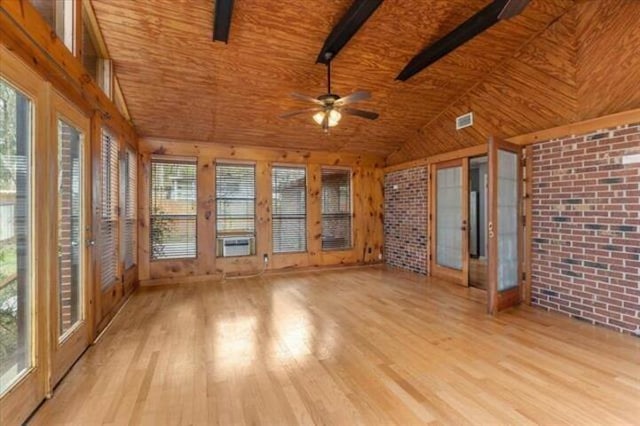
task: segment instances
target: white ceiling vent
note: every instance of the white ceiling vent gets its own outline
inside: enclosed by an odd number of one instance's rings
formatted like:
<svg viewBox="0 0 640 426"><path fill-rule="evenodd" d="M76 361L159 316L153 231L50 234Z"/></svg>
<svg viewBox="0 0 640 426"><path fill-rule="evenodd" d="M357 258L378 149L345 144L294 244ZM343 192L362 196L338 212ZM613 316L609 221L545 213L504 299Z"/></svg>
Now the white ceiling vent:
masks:
<svg viewBox="0 0 640 426"><path fill-rule="evenodd" d="M460 116L456 118L456 130L460 130L473 125L473 114L474 113L470 112L468 113Z"/></svg>

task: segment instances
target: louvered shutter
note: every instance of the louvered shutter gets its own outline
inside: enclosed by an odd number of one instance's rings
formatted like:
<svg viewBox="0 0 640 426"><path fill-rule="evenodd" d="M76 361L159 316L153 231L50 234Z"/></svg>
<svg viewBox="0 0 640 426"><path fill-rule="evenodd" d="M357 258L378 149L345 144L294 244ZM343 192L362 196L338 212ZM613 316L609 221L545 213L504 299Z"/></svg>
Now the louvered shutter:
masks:
<svg viewBox="0 0 640 426"><path fill-rule="evenodd" d="M151 183L151 260L185 258L195 258L197 253L197 159L180 157L152 156Z"/></svg>
<svg viewBox="0 0 640 426"><path fill-rule="evenodd" d="M274 253L297 252L306 251L306 173L305 167L274 166L272 170L272 236Z"/></svg>
<svg viewBox="0 0 640 426"><path fill-rule="evenodd" d="M322 182L322 250L332 250L347 249L351 248L351 174L350 170L331 168L322 168L321 176Z"/></svg>

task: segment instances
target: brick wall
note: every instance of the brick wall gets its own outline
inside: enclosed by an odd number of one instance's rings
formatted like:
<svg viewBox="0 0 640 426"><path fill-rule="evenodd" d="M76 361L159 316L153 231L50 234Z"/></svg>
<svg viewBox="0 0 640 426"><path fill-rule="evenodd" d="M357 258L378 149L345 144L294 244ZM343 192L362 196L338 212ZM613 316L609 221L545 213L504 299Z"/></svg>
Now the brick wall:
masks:
<svg viewBox="0 0 640 426"><path fill-rule="evenodd" d="M623 155L640 152L640 123L590 134L545 142L533 146L533 240L532 283L533 303L538 306L622 331L640 334L640 164L622 164Z"/></svg>
<svg viewBox="0 0 640 426"><path fill-rule="evenodd" d="M427 235L427 179L428 175L426 167L417 167L386 174L384 183L385 205L384 223L385 241L385 262L390 265L423 274L427 274L427 252L428 248Z"/></svg>

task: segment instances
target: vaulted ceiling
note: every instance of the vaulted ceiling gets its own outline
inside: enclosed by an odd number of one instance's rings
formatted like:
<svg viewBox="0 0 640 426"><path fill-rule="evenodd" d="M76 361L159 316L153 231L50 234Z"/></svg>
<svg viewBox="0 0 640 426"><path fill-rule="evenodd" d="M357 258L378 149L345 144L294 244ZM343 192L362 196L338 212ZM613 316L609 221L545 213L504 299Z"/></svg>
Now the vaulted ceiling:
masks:
<svg viewBox="0 0 640 426"><path fill-rule="evenodd" d="M386 0L333 61L333 92L343 95L360 88L372 91L373 99L359 106L381 113L375 123L348 116L327 137L308 115L284 121L278 117L282 112L308 106L288 96L293 91L316 96L325 92L325 66L314 63L326 37L351 4L351 0L298 1L235 0L229 43L212 42L213 0L91 0L135 126L141 136L214 142L225 144L373 153L397 162L479 143L488 132L511 136L545 128L579 118L575 36L578 14L573 0L533 0L521 16L498 24L408 81L394 81L395 76L418 51L443 36L487 4L488 0ZM495 113L480 115L479 126L464 133L451 132L456 114L483 109ZM633 17L638 8L632 4L628 12ZM497 117L514 113L511 121Z"/></svg>

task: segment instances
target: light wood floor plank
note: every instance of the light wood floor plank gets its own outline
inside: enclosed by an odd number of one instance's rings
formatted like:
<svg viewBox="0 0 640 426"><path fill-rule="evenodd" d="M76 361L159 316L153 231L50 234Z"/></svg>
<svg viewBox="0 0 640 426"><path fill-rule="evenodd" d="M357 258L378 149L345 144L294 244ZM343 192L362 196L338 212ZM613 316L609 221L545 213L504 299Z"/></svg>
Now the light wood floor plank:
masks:
<svg viewBox="0 0 640 426"><path fill-rule="evenodd" d="M138 290L99 343L91 347L31 420L32 425L76 424L89 425L319 424L323 425L396 424L637 424L640 418L640 339L532 308L521 307L494 317L487 316L481 293L433 279L380 267L330 271L292 273L245 280L188 284Z"/></svg>

